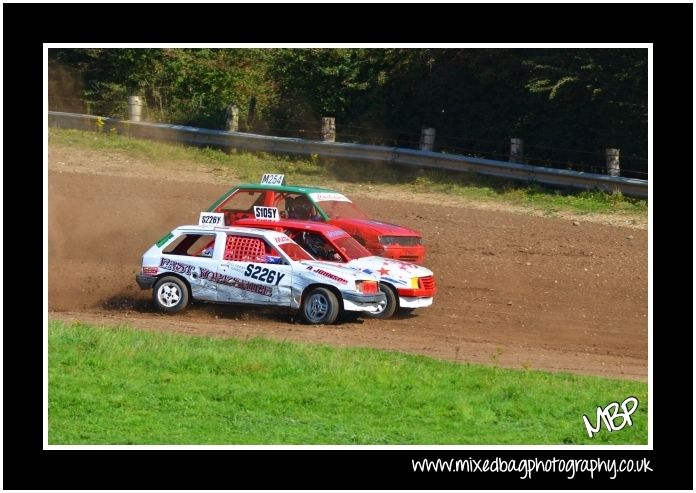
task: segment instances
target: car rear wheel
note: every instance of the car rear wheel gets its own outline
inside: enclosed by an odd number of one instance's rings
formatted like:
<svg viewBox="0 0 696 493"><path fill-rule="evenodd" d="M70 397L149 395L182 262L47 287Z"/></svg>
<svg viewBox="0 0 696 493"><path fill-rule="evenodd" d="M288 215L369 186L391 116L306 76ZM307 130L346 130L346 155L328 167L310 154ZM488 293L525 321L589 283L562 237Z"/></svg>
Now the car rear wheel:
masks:
<svg viewBox="0 0 696 493"><path fill-rule="evenodd" d="M378 312L365 312L365 315L371 318L384 319L392 317L398 306L398 301L395 293L392 288L384 284L380 283L380 291L386 295L386 302L380 303Z"/></svg>
<svg viewBox="0 0 696 493"><path fill-rule="evenodd" d="M189 295L187 285L180 279L173 276L165 276L158 280L154 286L153 291L153 301L159 310L169 313L175 313L185 309L189 302Z"/></svg>
<svg viewBox="0 0 696 493"><path fill-rule="evenodd" d="M305 321L310 324L332 324L336 319L339 313L339 303L334 293L325 288L318 287L311 290L304 298L302 306L302 314Z"/></svg>

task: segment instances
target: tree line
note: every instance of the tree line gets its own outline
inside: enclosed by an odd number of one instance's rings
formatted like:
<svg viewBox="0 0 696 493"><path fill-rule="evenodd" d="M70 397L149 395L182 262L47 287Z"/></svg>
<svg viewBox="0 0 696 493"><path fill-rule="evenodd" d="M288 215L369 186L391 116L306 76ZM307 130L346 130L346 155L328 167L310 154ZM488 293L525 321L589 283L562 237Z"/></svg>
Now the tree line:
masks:
<svg viewBox="0 0 696 493"><path fill-rule="evenodd" d="M72 49L49 49L49 107L56 109L122 117L127 115L126 100L129 95L141 95L146 102L145 115L148 120L224 129L227 106L235 103L239 109L241 129L288 136L300 130L316 130L322 115L336 117L338 141L380 139L379 143L412 147L422 127L437 128L436 149L491 157L508 152L509 137L524 138L527 156L545 159L558 166L588 163L602 164L604 148L621 148L623 169L647 172L648 83L647 49L606 48L498 49L460 48L408 49L404 48L212 49Z"/></svg>

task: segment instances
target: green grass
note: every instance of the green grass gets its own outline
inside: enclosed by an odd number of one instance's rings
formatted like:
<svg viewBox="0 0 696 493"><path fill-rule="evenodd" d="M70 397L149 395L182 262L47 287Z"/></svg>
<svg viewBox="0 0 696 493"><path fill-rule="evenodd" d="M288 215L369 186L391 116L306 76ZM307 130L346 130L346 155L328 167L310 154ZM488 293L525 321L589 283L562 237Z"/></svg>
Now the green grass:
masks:
<svg viewBox="0 0 696 493"><path fill-rule="evenodd" d="M264 340L216 339L55 322L49 322L49 444L647 444L647 385L639 382L452 363L414 355L359 348L341 348ZM604 429L593 439L588 439L581 416L588 413L594 424L596 408L632 395L641 400L632 425L614 433Z"/></svg>
<svg viewBox="0 0 696 493"><path fill-rule="evenodd" d="M345 161L324 160L314 156L307 158L264 153L236 152L229 153L217 149L192 147L124 137L116 134L87 132L52 128L48 130L50 144L104 151L120 151L132 156L149 160L154 164L199 164L211 167L224 179L257 182L264 172L285 173L288 183L332 187L348 191L355 190L358 184L391 188L410 193L439 193L473 200L502 202L542 211L549 215L565 211L577 213L616 214L647 217L647 201L599 191L564 190L549 188L537 183L526 183L463 172L459 173L436 170L423 170L385 164L352 162L348 167Z"/></svg>

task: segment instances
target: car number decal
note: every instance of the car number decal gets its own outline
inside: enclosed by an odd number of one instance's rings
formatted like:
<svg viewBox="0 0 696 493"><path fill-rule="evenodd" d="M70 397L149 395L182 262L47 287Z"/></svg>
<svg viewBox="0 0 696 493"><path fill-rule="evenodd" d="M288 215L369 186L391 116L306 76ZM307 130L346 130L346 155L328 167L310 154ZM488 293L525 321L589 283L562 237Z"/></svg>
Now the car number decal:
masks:
<svg viewBox="0 0 696 493"><path fill-rule="evenodd" d="M202 212L201 211L199 221L199 226L220 226L224 225L224 213Z"/></svg>
<svg viewBox="0 0 696 493"><path fill-rule="evenodd" d="M252 264L248 264L244 274L245 277L249 277L256 280L277 286L286 274L278 272L274 270Z"/></svg>
<svg viewBox="0 0 696 493"><path fill-rule="evenodd" d="M263 174L260 184L271 185L283 185L285 180L285 174Z"/></svg>
<svg viewBox="0 0 696 493"><path fill-rule="evenodd" d="M274 207L255 206L253 207L255 218L259 220L274 221L279 221L279 213L278 209Z"/></svg>

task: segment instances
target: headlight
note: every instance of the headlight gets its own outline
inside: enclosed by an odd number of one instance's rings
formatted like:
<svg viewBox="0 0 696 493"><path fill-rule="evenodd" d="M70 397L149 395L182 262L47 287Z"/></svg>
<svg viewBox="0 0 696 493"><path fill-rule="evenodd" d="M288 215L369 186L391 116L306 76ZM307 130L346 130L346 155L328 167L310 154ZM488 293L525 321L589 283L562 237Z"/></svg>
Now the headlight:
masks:
<svg viewBox="0 0 696 493"><path fill-rule="evenodd" d="M414 246L422 244L422 238L415 236L381 236L377 239L381 245L388 246L394 245L403 246Z"/></svg>
<svg viewBox="0 0 696 493"><path fill-rule="evenodd" d="M379 291L378 281L373 281L366 280L364 281L356 281L356 290L363 294L377 294Z"/></svg>

